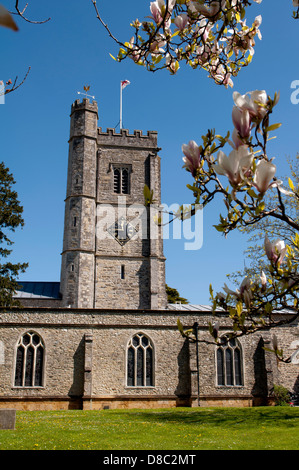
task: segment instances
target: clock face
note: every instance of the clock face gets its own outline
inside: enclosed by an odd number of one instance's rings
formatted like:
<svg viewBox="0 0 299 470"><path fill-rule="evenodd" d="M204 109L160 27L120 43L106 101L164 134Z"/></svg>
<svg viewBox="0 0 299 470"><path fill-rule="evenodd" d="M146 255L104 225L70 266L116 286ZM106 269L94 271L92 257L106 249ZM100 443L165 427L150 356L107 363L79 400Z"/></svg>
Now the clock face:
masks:
<svg viewBox="0 0 299 470"><path fill-rule="evenodd" d="M128 222L127 223L125 217L121 217L118 221L108 228L108 232L117 240L120 245L123 245L133 237L136 232L136 231L135 227Z"/></svg>

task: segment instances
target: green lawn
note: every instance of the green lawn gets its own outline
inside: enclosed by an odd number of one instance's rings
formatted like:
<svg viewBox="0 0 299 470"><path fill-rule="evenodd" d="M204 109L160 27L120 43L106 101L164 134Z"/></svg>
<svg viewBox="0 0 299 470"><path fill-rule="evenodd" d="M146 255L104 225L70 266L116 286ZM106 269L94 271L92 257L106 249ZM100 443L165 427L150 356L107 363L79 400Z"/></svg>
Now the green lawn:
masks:
<svg viewBox="0 0 299 470"><path fill-rule="evenodd" d="M16 430L0 430L0 450L148 450L295 450L299 450L299 408L283 407L258 407L254 408L184 408L149 410L112 410L90 411L16 411Z"/></svg>

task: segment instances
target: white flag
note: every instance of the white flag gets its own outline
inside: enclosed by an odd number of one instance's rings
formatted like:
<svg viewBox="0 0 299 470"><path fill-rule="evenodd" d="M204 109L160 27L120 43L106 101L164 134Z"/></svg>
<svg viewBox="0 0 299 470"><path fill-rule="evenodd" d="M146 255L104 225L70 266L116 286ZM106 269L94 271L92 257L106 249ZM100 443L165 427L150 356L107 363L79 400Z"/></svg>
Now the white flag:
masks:
<svg viewBox="0 0 299 470"><path fill-rule="evenodd" d="M121 81L121 89L123 90L126 86L130 84L130 81L126 80L122 80L124 81Z"/></svg>

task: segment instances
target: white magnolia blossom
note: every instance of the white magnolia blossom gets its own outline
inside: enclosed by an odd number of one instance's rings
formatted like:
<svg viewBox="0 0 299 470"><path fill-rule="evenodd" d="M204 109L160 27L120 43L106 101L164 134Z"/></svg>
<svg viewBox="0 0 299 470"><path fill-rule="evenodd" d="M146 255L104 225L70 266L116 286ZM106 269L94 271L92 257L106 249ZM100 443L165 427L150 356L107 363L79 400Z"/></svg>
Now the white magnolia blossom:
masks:
<svg viewBox="0 0 299 470"><path fill-rule="evenodd" d="M120 48L117 60L121 61L128 56L140 65L146 66L151 71L167 68L174 75L179 69L179 62L184 61L194 69L198 67L206 70L216 84L233 87L232 77L237 75L240 69L249 63L254 53L255 37L262 38L259 29L262 20L260 15L256 17L251 26L246 26L246 20L241 19L246 7L251 4L245 1L243 11L243 3L238 0L208 0L155 0L150 3L151 21L140 22L138 19L131 24L135 29L134 42L126 43ZM156 36L162 32L165 36L167 48L156 47ZM146 41L140 36L141 26L144 33L148 36ZM262 0L253 0L260 4ZM176 26L173 34L172 26Z"/></svg>
<svg viewBox="0 0 299 470"><path fill-rule="evenodd" d="M171 15L176 2L176 0L169 0L168 3L168 8L166 16L165 15L165 13L166 9L166 5L164 1L165 0L156 0L155 2L151 2L150 5L150 10L152 14L152 17L156 23L157 24L158 24L162 23L164 16L165 16L165 25L165 29L169 29L171 24Z"/></svg>
<svg viewBox="0 0 299 470"><path fill-rule="evenodd" d="M263 270L261 273L261 274L260 278L263 290L264 289L265 289L267 282L267 278Z"/></svg>
<svg viewBox="0 0 299 470"><path fill-rule="evenodd" d="M213 165L214 170L218 174L227 176L229 180L232 185L237 185L243 182L246 173L250 168L252 164L253 160L253 154L249 150L247 146L243 145L236 149L231 151L228 157L225 154L221 149L218 154L217 159L218 164Z"/></svg>
<svg viewBox="0 0 299 470"><path fill-rule="evenodd" d="M235 105L239 108L243 110L248 110L252 118L256 118L261 119L266 115L267 111L267 103L268 99L267 94L265 90L254 90L256 91L249 92L242 96L239 92L233 92L233 98Z"/></svg>
<svg viewBox="0 0 299 470"><path fill-rule="evenodd" d="M272 242L269 239L267 235L265 236L264 245L266 254L268 258L271 262L278 263L282 263L287 249L283 240L278 239Z"/></svg>
<svg viewBox="0 0 299 470"><path fill-rule="evenodd" d="M208 18L211 18L218 14L225 6L226 2L226 0L221 0L221 4L219 1L216 0L211 2L210 6L207 6L203 4L196 2L191 2L190 7L196 11L200 13L204 16Z"/></svg>
<svg viewBox="0 0 299 470"><path fill-rule="evenodd" d="M276 171L276 165L270 162L264 160L260 160L257 164L255 173L253 181L253 186L257 188L260 193L264 193L271 187L275 187L279 186L282 182L280 180L272 181L275 175Z"/></svg>
<svg viewBox="0 0 299 470"><path fill-rule="evenodd" d="M236 148L244 144L243 139L247 139L250 137L251 129L251 120L249 111L246 109L243 110L234 105L232 113L232 120L235 128L232 135L232 138Z"/></svg>
<svg viewBox="0 0 299 470"><path fill-rule="evenodd" d="M244 302L247 307L249 307L251 302L252 296L251 286L251 282L250 277L246 276L241 283L239 288L235 291L231 291L225 283L223 289L226 293L227 294L231 295Z"/></svg>
<svg viewBox="0 0 299 470"><path fill-rule="evenodd" d="M229 72L227 72L222 64L218 65L214 67L213 61L211 61L212 65L211 69L210 74L214 79L216 83L221 83L227 88L228 86L233 87L233 82L231 78L232 74Z"/></svg>
<svg viewBox="0 0 299 470"><path fill-rule="evenodd" d="M183 160L184 162L183 168L185 168L192 173L193 176L195 176L197 170L200 168L201 164L201 152L199 147L195 141L191 140L188 144L183 144L182 146L182 150L184 154Z"/></svg>
<svg viewBox="0 0 299 470"><path fill-rule="evenodd" d="M175 18L174 23L177 26L178 30L182 31L185 29L189 22L189 18L187 14L186 13L182 13L184 14L181 14Z"/></svg>

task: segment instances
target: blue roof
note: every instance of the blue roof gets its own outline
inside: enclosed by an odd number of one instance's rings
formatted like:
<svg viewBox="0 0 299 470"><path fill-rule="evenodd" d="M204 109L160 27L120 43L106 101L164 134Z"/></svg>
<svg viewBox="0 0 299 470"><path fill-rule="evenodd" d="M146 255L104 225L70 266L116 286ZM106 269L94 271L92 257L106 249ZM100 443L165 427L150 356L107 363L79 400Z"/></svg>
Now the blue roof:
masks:
<svg viewBox="0 0 299 470"><path fill-rule="evenodd" d="M50 298L59 299L61 298L60 291L60 282L56 282L28 281L18 281L19 286L20 286L16 294L16 297L21 298Z"/></svg>

